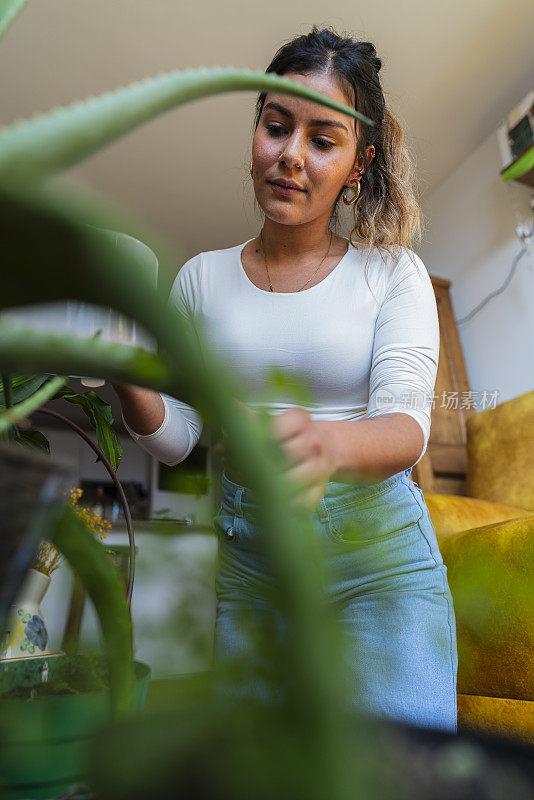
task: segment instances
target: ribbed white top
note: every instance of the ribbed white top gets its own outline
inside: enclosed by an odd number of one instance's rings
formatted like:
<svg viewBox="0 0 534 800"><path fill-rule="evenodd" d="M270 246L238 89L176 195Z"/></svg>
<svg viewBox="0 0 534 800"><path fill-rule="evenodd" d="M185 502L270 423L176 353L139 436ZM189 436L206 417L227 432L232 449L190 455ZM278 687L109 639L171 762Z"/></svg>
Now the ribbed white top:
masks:
<svg viewBox="0 0 534 800"><path fill-rule="evenodd" d="M306 409L317 420L358 420L396 411L407 413L419 423L424 435L424 447L416 463L423 457L428 442L439 353L439 324L434 290L424 263L414 252L404 249L397 259L372 251L367 268L367 282L364 273L367 250L348 245L348 250L328 276L314 286L297 292L268 292L252 284L243 267L240 254L249 240L233 247L199 253L184 264L173 283L168 302L189 320L199 320L212 348L238 372L248 393L244 400L252 409L262 406L274 414L296 405ZM202 419L193 407L162 393L166 416L158 431L142 437L126 426L133 438L157 459L172 466L185 458L201 437ZM289 380L281 384L269 382L269 372L280 369ZM308 390L304 400L292 390L291 378Z"/></svg>

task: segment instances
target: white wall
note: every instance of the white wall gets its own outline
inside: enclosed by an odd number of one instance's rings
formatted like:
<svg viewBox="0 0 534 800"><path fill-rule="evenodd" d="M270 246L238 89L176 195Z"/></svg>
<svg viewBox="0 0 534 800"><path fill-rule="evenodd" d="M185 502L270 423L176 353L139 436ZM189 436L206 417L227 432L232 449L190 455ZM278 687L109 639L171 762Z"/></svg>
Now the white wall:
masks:
<svg viewBox="0 0 534 800"><path fill-rule="evenodd" d="M417 249L429 273L453 281L450 289L455 319L463 318L489 294L500 287L509 273L514 258L522 246L515 232L518 222L511 197L515 197L520 218L532 221L529 202L534 190L517 182L507 185L499 175L501 164L496 136L494 132L431 194L421 202L427 220L426 241ZM493 298L470 320L458 326L472 392L498 391L497 404L534 389L534 249L533 245L517 264L513 278L503 293ZM476 410L481 410L477 399Z"/></svg>
<svg viewBox="0 0 534 800"><path fill-rule="evenodd" d="M68 428L52 428L40 425L39 428L47 438L50 444L51 455L72 462L74 466L74 476L78 481L82 478L86 480L102 480L102 482L110 482L109 475L101 462L96 460L96 456L93 451L81 437ZM148 489L149 482L151 457L126 433L119 436L123 452L117 475L121 482L135 481L143 484L144 489ZM96 442L96 433L91 429L87 431L92 440ZM61 413L68 414L68 409L63 408Z"/></svg>

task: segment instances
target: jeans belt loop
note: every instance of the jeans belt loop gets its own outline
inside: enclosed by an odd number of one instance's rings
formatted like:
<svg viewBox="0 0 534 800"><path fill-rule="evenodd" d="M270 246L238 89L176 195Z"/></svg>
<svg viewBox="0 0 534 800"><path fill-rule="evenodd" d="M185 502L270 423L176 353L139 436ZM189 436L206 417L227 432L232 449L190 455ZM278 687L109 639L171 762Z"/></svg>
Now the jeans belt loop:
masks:
<svg viewBox="0 0 534 800"><path fill-rule="evenodd" d="M242 516L243 512L241 499L244 491L244 487L240 486L236 491L234 498L234 511L237 516Z"/></svg>

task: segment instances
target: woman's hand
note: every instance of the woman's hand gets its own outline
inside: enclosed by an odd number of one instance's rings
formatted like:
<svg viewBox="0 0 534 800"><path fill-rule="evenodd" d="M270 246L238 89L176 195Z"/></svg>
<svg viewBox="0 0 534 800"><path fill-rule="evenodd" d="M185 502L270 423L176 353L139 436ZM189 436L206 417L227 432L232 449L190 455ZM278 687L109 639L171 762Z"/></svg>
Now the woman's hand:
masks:
<svg viewBox="0 0 534 800"><path fill-rule="evenodd" d="M292 466L283 473L303 484L304 489L302 494L298 496L297 502L301 502L306 510L315 511L320 500L323 496L330 478L336 470L334 456L331 447L331 437L327 437L327 427L319 421L313 420L310 414L302 408L292 408L272 417L273 432L285 451Z"/></svg>
<svg viewBox="0 0 534 800"><path fill-rule="evenodd" d="M327 435L327 426L320 421L313 420L308 412L301 408L292 408L271 417L272 434L281 444L291 465L283 474L303 483L303 493L297 496L297 503L301 502L306 510L315 511L320 500L323 496L330 478L335 471L335 463L330 443L332 437ZM226 437L223 433L223 439L216 444L214 451L217 455L225 456L224 442ZM251 416L256 415L253 411L238 400L237 403Z"/></svg>

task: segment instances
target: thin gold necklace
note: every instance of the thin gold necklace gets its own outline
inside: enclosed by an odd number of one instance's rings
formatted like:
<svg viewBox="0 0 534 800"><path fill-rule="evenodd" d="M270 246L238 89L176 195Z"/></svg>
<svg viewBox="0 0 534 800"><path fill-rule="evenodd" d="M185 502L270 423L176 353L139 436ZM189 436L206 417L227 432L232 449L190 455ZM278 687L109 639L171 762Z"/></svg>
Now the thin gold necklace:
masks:
<svg viewBox="0 0 534 800"><path fill-rule="evenodd" d="M331 245L333 236L332 230L330 230L330 237L329 246L327 252L323 258L319 265L313 274L303 286L297 291L301 291L309 282L313 278L320 268L327 257L330 250ZM268 269L264 246L263 242L262 231L260 233L260 237L262 252L264 257L265 265L269 281L270 292L274 292L272 285Z"/></svg>

